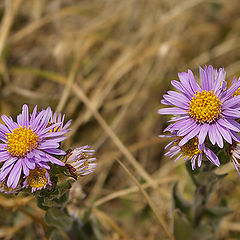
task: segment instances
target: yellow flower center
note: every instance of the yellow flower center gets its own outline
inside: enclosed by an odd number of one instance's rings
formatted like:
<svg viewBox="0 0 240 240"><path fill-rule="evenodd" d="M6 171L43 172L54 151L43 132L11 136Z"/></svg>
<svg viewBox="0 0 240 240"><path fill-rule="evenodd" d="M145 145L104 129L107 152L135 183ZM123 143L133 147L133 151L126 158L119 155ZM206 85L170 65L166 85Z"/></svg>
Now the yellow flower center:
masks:
<svg viewBox="0 0 240 240"><path fill-rule="evenodd" d="M47 183L47 179L45 173L46 175L46 169L35 168L34 170L30 170L29 176L27 178L28 184L29 182L30 187L35 188L40 188L44 187Z"/></svg>
<svg viewBox="0 0 240 240"><path fill-rule="evenodd" d="M201 152L198 148L198 138L196 137L194 137L185 144L182 147L181 145L181 149L185 156L189 157L187 158L191 158L195 155L200 153ZM178 144L183 137L181 137L177 142L176 140L176 144Z"/></svg>
<svg viewBox="0 0 240 240"><path fill-rule="evenodd" d="M6 137L8 146L7 149L13 156L21 157L25 156L28 152L37 147L38 143L38 135L34 135L36 134L29 128L29 129L25 127L24 128L20 126L19 128L14 129L11 133L7 133L7 135Z"/></svg>
<svg viewBox="0 0 240 240"><path fill-rule="evenodd" d="M190 106L188 111L191 117L195 119L197 122L204 123L209 123L213 122L218 119L221 113L221 102L213 92L213 90L210 91L204 90L195 94L195 97L193 97L190 103Z"/></svg>
<svg viewBox="0 0 240 240"><path fill-rule="evenodd" d="M239 88L234 92L233 97L239 96L240 94L240 88Z"/></svg>

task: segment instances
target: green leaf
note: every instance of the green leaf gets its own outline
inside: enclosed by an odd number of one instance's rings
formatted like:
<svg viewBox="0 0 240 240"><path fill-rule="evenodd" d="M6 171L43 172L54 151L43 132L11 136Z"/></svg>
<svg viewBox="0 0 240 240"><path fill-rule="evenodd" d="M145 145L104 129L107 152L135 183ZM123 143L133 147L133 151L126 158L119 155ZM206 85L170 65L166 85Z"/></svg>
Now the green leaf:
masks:
<svg viewBox="0 0 240 240"><path fill-rule="evenodd" d="M219 206L211 208L207 208L206 207L205 212L209 217L221 218L227 215L232 213L232 210L227 207L224 207Z"/></svg>
<svg viewBox="0 0 240 240"><path fill-rule="evenodd" d="M46 223L50 226L52 226L62 230L66 231L70 230L72 225L73 221L72 217L68 216L64 211L57 208L49 208L46 212L45 219Z"/></svg>
<svg viewBox="0 0 240 240"><path fill-rule="evenodd" d="M206 223L198 225L198 227L194 229L194 233L193 238L195 240L212 240L216 239L216 233L212 228L211 224Z"/></svg>
<svg viewBox="0 0 240 240"><path fill-rule="evenodd" d="M37 206L42 209L46 211L46 209L47 211L49 207L44 204L44 198L40 197L36 197Z"/></svg>
<svg viewBox="0 0 240 240"><path fill-rule="evenodd" d="M193 240L194 238L194 231L189 221L188 220L179 210L175 209L173 214L174 220L174 226L173 224L174 230L174 235L176 239L177 240Z"/></svg>
<svg viewBox="0 0 240 240"><path fill-rule="evenodd" d="M64 240L68 239L70 238L66 237L65 233L64 235L62 231L53 230L50 235L49 238L49 240Z"/></svg>
<svg viewBox="0 0 240 240"><path fill-rule="evenodd" d="M177 185L179 184L175 183L173 187L172 194L172 200L173 198L172 207L174 209L179 209L182 213L186 214L186 217L187 215L189 219L190 217L190 210L192 206L192 204L183 198L180 194L177 189Z"/></svg>

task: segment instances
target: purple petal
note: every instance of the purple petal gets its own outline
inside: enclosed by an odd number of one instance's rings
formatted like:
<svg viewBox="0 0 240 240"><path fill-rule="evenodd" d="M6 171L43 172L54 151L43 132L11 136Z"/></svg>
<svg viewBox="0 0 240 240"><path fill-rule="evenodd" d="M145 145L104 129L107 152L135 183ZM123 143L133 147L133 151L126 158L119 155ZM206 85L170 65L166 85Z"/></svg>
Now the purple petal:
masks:
<svg viewBox="0 0 240 240"><path fill-rule="evenodd" d="M175 162L177 162L183 155L183 153L179 155L174 161Z"/></svg>
<svg viewBox="0 0 240 240"><path fill-rule="evenodd" d="M62 130L63 130L67 129L70 125L72 121L73 120L69 120L64 126Z"/></svg>
<svg viewBox="0 0 240 240"><path fill-rule="evenodd" d="M11 165L13 165L16 161L17 160L19 159L16 157L14 157L6 161L5 162L2 167L1 170L2 171L3 171Z"/></svg>
<svg viewBox="0 0 240 240"><path fill-rule="evenodd" d="M221 148L223 148L223 141L222 136L218 130L216 124L216 123L212 125L212 129L213 128L215 132L215 136L217 145Z"/></svg>
<svg viewBox="0 0 240 240"><path fill-rule="evenodd" d="M205 72L205 73L207 77L208 83L207 81L208 85L208 90L212 90L214 85L215 78L214 74L214 70L212 66L210 64L207 68L206 64L204 68Z"/></svg>
<svg viewBox="0 0 240 240"><path fill-rule="evenodd" d="M42 168L49 170L50 170L50 166L45 162L38 162L38 164L37 165Z"/></svg>
<svg viewBox="0 0 240 240"><path fill-rule="evenodd" d="M29 125L29 114L28 107L25 103L22 108L22 115L23 125L21 126L25 126L28 127Z"/></svg>
<svg viewBox="0 0 240 240"><path fill-rule="evenodd" d="M240 86L240 81L237 81L236 83L231 86L227 91L226 89L226 93L224 97L220 99L223 101L224 101L231 97L231 99L234 93Z"/></svg>
<svg viewBox="0 0 240 240"><path fill-rule="evenodd" d="M22 170L22 159L19 159L15 164L8 177L7 184L7 185L10 189L11 186L14 190L15 189L19 181Z"/></svg>
<svg viewBox="0 0 240 240"><path fill-rule="evenodd" d="M197 157L197 155L194 155L191 160L192 170L196 169L195 168L195 165L196 161L195 161Z"/></svg>
<svg viewBox="0 0 240 240"><path fill-rule="evenodd" d="M230 133L229 134L228 129L225 128L218 124L218 122L216 122L216 126L219 132L223 137L229 144L232 144L232 139Z"/></svg>
<svg viewBox="0 0 240 240"><path fill-rule="evenodd" d="M56 164L61 166L65 166L65 163L52 156L48 154L46 154L46 156L51 163Z"/></svg>
<svg viewBox="0 0 240 240"><path fill-rule="evenodd" d="M172 81L171 82L171 83L176 89L184 94L187 98L191 100L192 96L192 95L188 93L179 81L174 80Z"/></svg>
<svg viewBox="0 0 240 240"><path fill-rule="evenodd" d="M237 97L233 97L229 99L222 104L222 110L223 110L236 106L234 105L239 105L240 103L240 96L235 96Z"/></svg>
<svg viewBox="0 0 240 240"><path fill-rule="evenodd" d="M28 168L32 170L35 168L35 163L36 162L32 161L26 157L23 159L23 160L27 168Z"/></svg>
<svg viewBox="0 0 240 240"><path fill-rule="evenodd" d="M240 142L240 137L237 133L233 132L230 130L229 132L231 136L236 142Z"/></svg>
<svg viewBox="0 0 240 240"><path fill-rule="evenodd" d="M3 182L8 174L11 170L14 165L15 164L11 164L11 165L7 167L3 170L1 168L0 177L0 181Z"/></svg>
<svg viewBox="0 0 240 240"><path fill-rule="evenodd" d="M9 153L9 152L5 150L6 151L0 151L0 162L5 161L12 157Z"/></svg>
<svg viewBox="0 0 240 240"><path fill-rule="evenodd" d="M11 132L6 126L1 123L0 124L0 131L2 135L3 133L3 136L6 136L6 133L10 133Z"/></svg>
<svg viewBox="0 0 240 240"><path fill-rule="evenodd" d="M0 150L5 150L5 152L8 145L6 144L1 144L0 142Z"/></svg>
<svg viewBox="0 0 240 240"><path fill-rule="evenodd" d="M32 124L36 117L37 113L37 104L34 108L32 115L31 113L30 124Z"/></svg>
<svg viewBox="0 0 240 240"><path fill-rule="evenodd" d="M58 126L62 124L60 123L56 123L54 124L53 124L50 126L39 132L38 135L41 136L46 133L55 128L55 127L59 127Z"/></svg>
<svg viewBox="0 0 240 240"><path fill-rule="evenodd" d="M158 114L165 114L169 115L173 114L174 115L187 114L187 111L183 109L175 107L171 107L173 108L166 108L160 109L158 110Z"/></svg>
<svg viewBox="0 0 240 240"><path fill-rule="evenodd" d="M186 143L191 139L196 136L199 132L200 131L200 127L199 125L195 128L189 133L179 142L179 146L182 146Z"/></svg>
<svg viewBox="0 0 240 240"><path fill-rule="evenodd" d="M23 171L24 175L27 176L29 175L29 169L26 164L25 161L22 161Z"/></svg>
<svg viewBox="0 0 240 240"><path fill-rule="evenodd" d="M219 167L220 165L219 159L218 158L215 154L215 153L210 150L209 148L205 148L204 151L205 154L208 159L214 164Z"/></svg>
<svg viewBox="0 0 240 240"><path fill-rule="evenodd" d="M2 115L2 117L1 117L3 121L10 131L14 130L14 129L19 127L16 123L12 121L12 119L7 117L6 115Z"/></svg>
<svg viewBox="0 0 240 240"><path fill-rule="evenodd" d="M52 148L53 149L45 149L44 151L51 154L58 155L65 155L66 153L66 152L60 149L56 149Z"/></svg>
<svg viewBox="0 0 240 240"><path fill-rule="evenodd" d="M200 66L199 68L200 78L201 86L202 90L209 90L208 85L208 81L206 73Z"/></svg>
<svg viewBox="0 0 240 240"><path fill-rule="evenodd" d="M42 130L46 128L46 127L49 122L50 117L51 115L51 111L50 107L48 108L47 108L41 120L41 121L37 127L35 131L38 133L42 131Z"/></svg>
<svg viewBox="0 0 240 240"><path fill-rule="evenodd" d="M201 92L201 88L200 87L197 83L194 76L192 71L190 70L188 70L188 79L191 87L194 93L197 92Z"/></svg>
<svg viewBox="0 0 240 240"><path fill-rule="evenodd" d="M220 124L222 126L228 128L226 129L230 129L234 131L239 132L240 130L240 124L236 122L235 121L230 119L229 121L227 118L223 119L221 118L217 120L218 124ZM233 125L231 122L231 121L235 123L237 123Z"/></svg>
<svg viewBox="0 0 240 240"><path fill-rule="evenodd" d="M209 127L209 131L208 132L209 138L212 144L215 145L216 141L216 136L213 125L210 125Z"/></svg>
<svg viewBox="0 0 240 240"><path fill-rule="evenodd" d="M215 82L213 90L214 94L216 94L218 96L220 90L221 92L221 85L225 78L226 73L223 68L220 68L218 74L217 79L216 77L216 82Z"/></svg>
<svg viewBox="0 0 240 240"><path fill-rule="evenodd" d="M227 117L236 118L240 118L240 112L238 110L234 109L224 109L222 112L223 115Z"/></svg>
<svg viewBox="0 0 240 240"><path fill-rule="evenodd" d="M54 148L58 148L59 147L59 143L49 140L50 141L43 141L43 142L39 144L38 149L45 149Z"/></svg>
<svg viewBox="0 0 240 240"><path fill-rule="evenodd" d="M204 124L202 125L201 126L201 127L198 138L199 139L199 143L200 145L203 144L206 138L209 128L209 124Z"/></svg>
<svg viewBox="0 0 240 240"><path fill-rule="evenodd" d="M34 120L34 121L31 122L31 129L35 131L36 131L36 130L38 127L45 113L45 110L44 110L39 113L38 114Z"/></svg>
<svg viewBox="0 0 240 240"><path fill-rule="evenodd" d="M198 167L200 167L202 162L202 153L200 153L198 157Z"/></svg>
<svg viewBox="0 0 240 240"><path fill-rule="evenodd" d="M47 138L52 137L52 138L64 135L65 134L69 131L67 130L63 130L65 131L53 132L48 132L40 136L43 138Z"/></svg>
<svg viewBox="0 0 240 240"><path fill-rule="evenodd" d="M173 145L178 139L176 139L172 141L165 146L165 150L166 149Z"/></svg>
<svg viewBox="0 0 240 240"><path fill-rule="evenodd" d="M199 126L200 126L200 125L196 123L196 122L191 119L190 123L186 122L184 126L182 128L181 127L177 133L178 136L183 136L187 134L191 131Z"/></svg>
<svg viewBox="0 0 240 240"><path fill-rule="evenodd" d="M184 100L184 99L177 96L173 96L165 94L164 96L163 94L163 98L171 104L169 105L174 105L178 107L182 108L186 110L189 108L189 103L185 101Z"/></svg>
<svg viewBox="0 0 240 240"><path fill-rule="evenodd" d="M178 73L178 76L181 83L185 90L185 92L189 93L187 94L193 97L195 93L194 92L190 85L188 75L186 72L180 72L182 73Z"/></svg>

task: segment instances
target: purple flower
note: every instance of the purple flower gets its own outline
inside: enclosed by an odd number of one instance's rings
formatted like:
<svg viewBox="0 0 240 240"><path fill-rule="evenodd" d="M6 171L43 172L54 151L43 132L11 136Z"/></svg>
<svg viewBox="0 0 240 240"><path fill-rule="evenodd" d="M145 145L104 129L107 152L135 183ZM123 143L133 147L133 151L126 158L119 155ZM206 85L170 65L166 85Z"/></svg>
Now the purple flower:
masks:
<svg viewBox="0 0 240 240"><path fill-rule="evenodd" d="M191 160L192 169L194 170L196 166L196 159L198 167L200 167L202 162L203 154L204 153L207 158L214 164L217 166L221 166L218 158L214 153L213 151L206 147L204 143L200 145L199 144L197 136L193 138L188 141L188 142L181 146L178 145L181 140L184 137L178 137L177 138L176 133L171 133L171 135L160 135L160 137L169 137L174 138L170 143L166 145L165 149L171 147L167 153L165 153L165 156L169 156L171 158L177 156L175 160L175 162L181 158L182 157L184 157L184 160L192 159Z"/></svg>
<svg viewBox="0 0 240 240"><path fill-rule="evenodd" d="M210 142L214 145L216 144L221 148L223 148L223 139L224 139L231 144L233 140L240 142L240 138L237 133L240 131L240 124L233 120L240 118L240 96L233 96L240 86L240 81L234 80L232 86L227 89L225 80L225 71L221 67L218 71L211 66L206 66L203 70L200 66L200 76L201 88L197 83L191 70L184 72L178 74L180 81L173 80L171 83L179 92L173 91L168 91L168 94L163 96L162 104L171 105L176 107L160 109L157 113L162 114L168 114L177 116L172 120L174 123L168 126L164 131L177 132L177 136L183 137L179 143L180 147L187 143L191 138L197 137L200 145L203 144L208 134Z"/></svg>
<svg viewBox="0 0 240 240"><path fill-rule="evenodd" d="M61 119L57 120L56 123L52 122L51 121L53 115L50 107L37 113L37 105L34 109L29 118L28 106L25 104L22 108L22 113L17 116L17 120L15 123L12 118L4 115L1 117L4 124L0 124L0 140L4 143L0 143L0 156L1 162L4 162L0 171L0 181L2 182L6 181L7 187L10 188L15 189L18 183L22 173L26 176L25 177L29 175L29 171L38 168L50 169L49 163L55 164L63 166L66 165L64 163L53 156L54 155L63 155L67 154L63 150L59 149L59 143L65 139L65 134L70 131L66 126L70 126L68 122L63 128L63 123ZM52 130L58 128L58 131Z"/></svg>
<svg viewBox="0 0 240 240"><path fill-rule="evenodd" d="M32 193L38 190L44 189L48 186L47 185L51 186L52 184L50 178L49 172L44 168L41 168L43 169L37 167L37 168L34 169L29 171L29 175L28 175L23 183L23 188L30 187L32 188Z"/></svg>
<svg viewBox="0 0 240 240"><path fill-rule="evenodd" d="M66 165L70 168L70 172L71 171L78 176L83 176L89 174L94 171L97 165L97 163L95 163L96 159L97 158L93 157L95 153L95 150L91 149L90 148L87 144L86 146L80 147L73 150L66 156Z"/></svg>

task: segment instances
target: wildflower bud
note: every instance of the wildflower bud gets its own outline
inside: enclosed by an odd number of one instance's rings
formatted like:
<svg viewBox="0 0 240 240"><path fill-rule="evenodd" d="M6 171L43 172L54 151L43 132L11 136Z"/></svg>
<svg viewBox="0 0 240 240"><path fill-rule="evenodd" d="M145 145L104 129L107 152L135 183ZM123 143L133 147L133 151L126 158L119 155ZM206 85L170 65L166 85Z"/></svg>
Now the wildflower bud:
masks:
<svg viewBox="0 0 240 240"><path fill-rule="evenodd" d="M73 150L67 154L66 159L66 166L71 175L72 176L76 175L77 177L87 175L94 171L97 165L97 163L95 163L96 159L94 156L95 154L95 150L92 149L87 145L80 147Z"/></svg>

